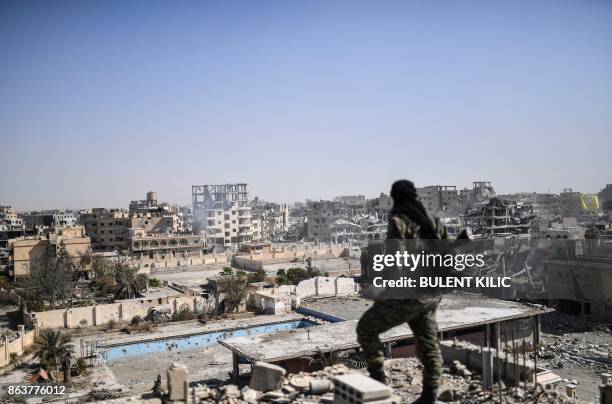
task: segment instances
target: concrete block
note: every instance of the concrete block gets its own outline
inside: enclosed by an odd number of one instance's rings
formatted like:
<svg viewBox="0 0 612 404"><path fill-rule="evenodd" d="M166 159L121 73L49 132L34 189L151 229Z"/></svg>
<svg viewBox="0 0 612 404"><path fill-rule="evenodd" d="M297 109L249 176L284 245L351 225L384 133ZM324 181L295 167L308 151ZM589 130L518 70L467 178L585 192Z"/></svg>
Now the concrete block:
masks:
<svg viewBox="0 0 612 404"><path fill-rule="evenodd" d="M610 373L602 373L601 376L603 385L612 384L612 374Z"/></svg>
<svg viewBox="0 0 612 404"><path fill-rule="evenodd" d="M282 367L264 362L255 362L252 373L249 386L252 389L265 392L278 389L282 380L282 378L286 372Z"/></svg>
<svg viewBox="0 0 612 404"><path fill-rule="evenodd" d="M188 376L189 374L187 366L177 363L173 363L167 371L167 380L169 396L169 400L174 401L187 401L188 395Z"/></svg>
<svg viewBox="0 0 612 404"><path fill-rule="evenodd" d="M337 376L333 379L334 387L334 403L343 403L354 404L380 402L391 402L392 389L386 385L364 375L356 373Z"/></svg>
<svg viewBox="0 0 612 404"><path fill-rule="evenodd" d="M566 393L567 397L574 399L576 398L576 385L572 384L568 384L564 387L566 387Z"/></svg>

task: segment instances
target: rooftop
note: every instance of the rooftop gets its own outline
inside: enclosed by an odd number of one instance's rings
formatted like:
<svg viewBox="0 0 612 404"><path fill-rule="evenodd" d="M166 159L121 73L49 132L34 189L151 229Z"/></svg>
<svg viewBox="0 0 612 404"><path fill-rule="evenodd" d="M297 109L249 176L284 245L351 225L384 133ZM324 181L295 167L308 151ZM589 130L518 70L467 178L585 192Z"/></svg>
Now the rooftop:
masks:
<svg viewBox="0 0 612 404"><path fill-rule="evenodd" d="M241 337L218 342L229 349L235 354L252 362L259 360L273 362L317 354L319 352L357 348L356 327L358 318L372 304L364 299L348 298L325 298L305 303L306 307L334 317L348 319L346 321L264 335ZM437 314L439 330L443 332L474 327L497 322L525 318L551 311L550 309L529 306L513 302L494 299L481 296L465 294L461 295L445 295ZM387 331L381 335L381 341L388 342L410 339L413 335L408 325L404 324Z"/></svg>

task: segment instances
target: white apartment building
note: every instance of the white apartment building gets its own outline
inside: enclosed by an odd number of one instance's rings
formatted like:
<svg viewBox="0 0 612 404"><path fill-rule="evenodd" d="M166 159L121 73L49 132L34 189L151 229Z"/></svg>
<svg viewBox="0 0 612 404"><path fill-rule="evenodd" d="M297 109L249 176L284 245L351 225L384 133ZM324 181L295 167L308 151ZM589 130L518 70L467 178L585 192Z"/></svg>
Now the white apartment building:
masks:
<svg viewBox="0 0 612 404"><path fill-rule="evenodd" d="M193 230L195 235L205 232L209 245L219 248L227 248L236 249L240 243L253 241L253 230L251 224L251 208L248 202L247 184L243 183L236 184L214 185L192 185L193 217Z"/></svg>

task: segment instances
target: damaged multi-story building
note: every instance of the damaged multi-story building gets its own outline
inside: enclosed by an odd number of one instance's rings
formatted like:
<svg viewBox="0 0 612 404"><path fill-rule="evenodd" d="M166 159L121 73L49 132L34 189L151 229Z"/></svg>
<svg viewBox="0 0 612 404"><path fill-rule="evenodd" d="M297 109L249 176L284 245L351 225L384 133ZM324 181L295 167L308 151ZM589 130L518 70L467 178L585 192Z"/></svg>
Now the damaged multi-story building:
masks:
<svg viewBox="0 0 612 404"><path fill-rule="evenodd" d="M85 228L85 232L91 239L91 246L94 251L108 251L129 252L131 245L131 239L134 229L141 229L148 234L169 234L176 233L178 229L178 219L176 215L167 215L156 213L131 213L123 209L92 208L80 211L80 222Z"/></svg>
<svg viewBox="0 0 612 404"><path fill-rule="evenodd" d="M260 240L265 241L283 241L290 225L289 220L289 206L286 204L280 204L263 201L256 197L250 202L252 218L251 222L253 232L252 241Z"/></svg>
<svg viewBox="0 0 612 404"><path fill-rule="evenodd" d="M23 215L23 220L27 229L42 228L70 227L75 226L77 222L77 218L72 211L66 210L46 210L42 211L37 211L29 212Z"/></svg>
<svg viewBox="0 0 612 404"><path fill-rule="evenodd" d="M377 197L366 201L366 207L368 212L375 215L379 219L383 221L387 221L389 215L393 205L393 200L388 194L382 193Z"/></svg>
<svg viewBox="0 0 612 404"><path fill-rule="evenodd" d="M495 197L490 199L486 205L479 207L470 209L464 214L463 219L464 226L469 226L475 234L486 236L503 236L528 233L531 228L531 222L535 217L532 206L521 202L511 202Z"/></svg>
<svg viewBox="0 0 612 404"><path fill-rule="evenodd" d="M4 270L9 266L10 250L8 243L10 239L23 236L26 234L26 229L23 220L16 212L12 205L0 205L0 270Z"/></svg>
<svg viewBox="0 0 612 404"><path fill-rule="evenodd" d="M193 230L194 234L206 233L209 245L221 249L229 248L236 249L240 243L252 241L253 237L251 222L252 218L246 183L237 183L235 184L213 185L192 185L193 223Z"/></svg>
<svg viewBox="0 0 612 404"><path fill-rule="evenodd" d="M420 200L427 211L432 213L445 212L458 212L460 208L459 201L459 195L456 186L444 185L432 185L416 189Z"/></svg>
<svg viewBox="0 0 612 404"><path fill-rule="evenodd" d="M305 238L310 241L314 240L335 243L358 241L364 241L384 238L386 231L386 222L379 217L377 213L368 212L365 198L338 197L333 201L308 202L305 212ZM383 215L389 215L382 210Z"/></svg>
<svg viewBox="0 0 612 404"><path fill-rule="evenodd" d="M331 241L333 224L336 220L348 217L348 212L344 203L337 201L308 201L305 211L305 238L308 240Z"/></svg>
<svg viewBox="0 0 612 404"><path fill-rule="evenodd" d="M83 226L76 226L64 228L51 229L44 234L33 236L25 236L8 240L8 247L10 251L9 264L9 275L16 277L28 276L30 264L34 261L56 256L60 248L65 248L67 252L76 262L84 255L88 253L91 243L90 238L85 234L85 230Z"/></svg>
<svg viewBox="0 0 612 404"><path fill-rule="evenodd" d="M530 193L526 192L519 192L521 193L516 193L504 195L500 195L501 199L516 203L521 202L532 206L534 214L535 214L539 217L547 219L558 216L561 212L561 201L559 195L548 193L538 193L534 192Z"/></svg>

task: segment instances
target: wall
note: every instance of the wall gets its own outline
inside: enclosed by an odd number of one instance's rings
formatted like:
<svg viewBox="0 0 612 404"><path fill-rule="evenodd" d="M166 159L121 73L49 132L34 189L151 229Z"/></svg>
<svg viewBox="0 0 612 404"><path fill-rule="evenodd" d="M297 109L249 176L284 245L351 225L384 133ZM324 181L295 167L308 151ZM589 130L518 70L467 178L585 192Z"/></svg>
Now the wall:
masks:
<svg viewBox="0 0 612 404"><path fill-rule="evenodd" d="M148 273L151 268L171 268L200 265L219 264L229 264L230 260L229 256L225 255L202 255L200 256L189 256L185 258L181 257L169 257L163 258L159 257L151 259L146 257L142 257L139 259L134 259L130 261L130 265L136 268L141 272Z"/></svg>
<svg viewBox="0 0 612 404"><path fill-rule="evenodd" d="M107 324L110 320L121 321L129 321L136 315L143 317L147 316L150 308L161 306L169 306L173 313L179 310L183 305L187 305L192 311L200 311L209 305L208 300L198 297L181 296L148 300L138 299L127 300L115 303L46 311L42 312L24 313L24 322L36 325L41 328L76 328L80 326L97 326Z"/></svg>
<svg viewBox="0 0 612 404"><path fill-rule="evenodd" d="M239 268L254 271L261 268L265 265L273 264L265 261L278 260L279 265L284 268L290 266L303 267L305 259L310 257L315 260L331 256L338 257L343 253L345 246L338 245L326 246L309 245L303 246L296 245L283 247L279 246L274 246L269 252L266 250L259 250L248 253L238 253L233 259L233 264ZM299 262L292 262L297 258Z"/></svg>
<svg viewBox="0 0 612 404"><path fill-rule="evenodd" d="M38 330L36 329L26 332L22 326L20 326L19 335L17 339L10 341L8 336L4 337L3 345L0 348L0 367L8 365L10 362L10 356L13 352L18 355L22 355L25 349L34 343L35 336L37 335Z"/></svg>
<svg viewBox="0 0 612 404"><path fill-rule="evenodd" d="M292 307L297 307L301 298L312 296L349 295L354 295L358 294L358 286L352 278L320 277L306 279L295 286L291 285L284 285L267 289L261 289L253 293L251 301L254 306L268 314L282 314L290 311Z"/></svg>

